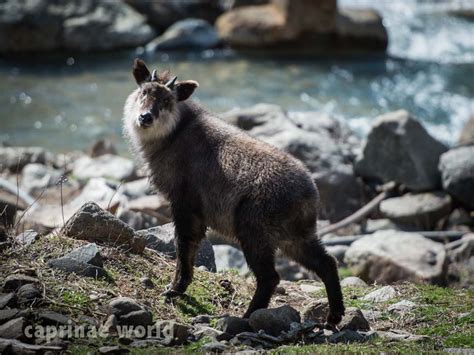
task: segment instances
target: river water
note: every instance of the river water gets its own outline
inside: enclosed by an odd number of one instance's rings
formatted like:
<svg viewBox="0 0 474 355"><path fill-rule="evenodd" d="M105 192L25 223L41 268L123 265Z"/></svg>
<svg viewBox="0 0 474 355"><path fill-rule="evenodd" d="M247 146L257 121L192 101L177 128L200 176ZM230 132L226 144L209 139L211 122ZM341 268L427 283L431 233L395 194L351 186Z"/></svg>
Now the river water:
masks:
<svg viewBox="0 0 474 355"><path fill-rule="evenodd" d="M285 59L281 60L246 58L226 50L157 55L146 59L149 65L161 69L170 69L182 79L195 79L201 84L194 96L211 109L220 112L236 107L245 107L261 102L277 104L291 111L324 111L346 122L360 135L366 134L374 117L382 113L402 108L411 112L438 138L449 144L455 143L464 122L474 113L474 20L447 15L447 10L474 5L472 0L429 1L423 0L340 0L339 4L355 6L375 5L383 15L390 38L388 55L345 58ZM34 56L20 60L0 59L0 142L16 145L40 145L56 151L83 149L99 138L108 137L116 141L120 149L124 150L120 128L123 103L128 94L135 88L130 71L131 64L136 55L135 50L95 55L74 55Z"/></svg>

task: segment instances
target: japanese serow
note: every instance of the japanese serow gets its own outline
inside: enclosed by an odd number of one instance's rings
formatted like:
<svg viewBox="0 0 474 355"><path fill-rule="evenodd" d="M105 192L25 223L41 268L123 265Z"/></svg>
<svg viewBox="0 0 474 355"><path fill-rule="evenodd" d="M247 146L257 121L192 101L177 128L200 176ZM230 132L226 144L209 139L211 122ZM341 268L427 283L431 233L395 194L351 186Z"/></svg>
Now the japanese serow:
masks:
<svg viewBox="0 0 474 355"><path fill-rule="evenodd" d="M338 324L345 312L335 259L327 253L317 236L316 225L318 209L318 191L307 170L300 161L270 145L253 138L220 120L217 116L189 98L199 85L193 80L179 81L167 72L157 75L155 70L151 74L144 62L136 59L133 68L133 75L138 86L127 99L124 110L124 132L133 150L145 164L155 187L170 200L175 228L175 241L177 253L177 266L174 280L165 293L167 297L177 296L185 292L193 277L193 263L198 246L204 237L207 228L211 228L223 235L239 242L250 268L255 275L257 284L255 293L244 316L249 317L254 310L267 307L280 278L274 267L276 249L320 276L325 285L330 307L327 322L332 325Z"/></svg>

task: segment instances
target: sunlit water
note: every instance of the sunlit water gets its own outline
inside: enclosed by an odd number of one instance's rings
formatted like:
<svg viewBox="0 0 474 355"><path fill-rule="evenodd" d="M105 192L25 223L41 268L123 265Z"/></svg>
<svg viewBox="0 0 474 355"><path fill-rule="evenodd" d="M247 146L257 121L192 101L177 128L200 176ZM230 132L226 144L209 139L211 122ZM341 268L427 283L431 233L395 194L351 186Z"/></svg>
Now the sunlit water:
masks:
<svg viewBox="0 0 474 355"><path fill-rule="evenodd" d="M412 112L437 137L448 143L455 142L463 124L474 111L474 23L464 19L446 15L446 10L460 5L459 1L432 2L408 0L404 1L374 1L383 15L391 40L388 57L369 56L356 58L339 58L280 60L244 58L227 51L208 51L201 53L162 55L147 59L150 66L171 70L182 79L196 79L201 85L194 96L211 109L220 112L236 107L245 107L261 102L278 104L289 110L322 110L347 123L362 136L368 131L372 119L382 113L402 108ZM0 140L15 145L40 145L59 151L85 148L98 138L111 136L123 150L120 123L124 100L135 87L130 71L131 62L135 56L134 51L90 56L74 56L34 57L23 61L0 60ZM371 1L341 0L342 4L360 5Z"/></svg>

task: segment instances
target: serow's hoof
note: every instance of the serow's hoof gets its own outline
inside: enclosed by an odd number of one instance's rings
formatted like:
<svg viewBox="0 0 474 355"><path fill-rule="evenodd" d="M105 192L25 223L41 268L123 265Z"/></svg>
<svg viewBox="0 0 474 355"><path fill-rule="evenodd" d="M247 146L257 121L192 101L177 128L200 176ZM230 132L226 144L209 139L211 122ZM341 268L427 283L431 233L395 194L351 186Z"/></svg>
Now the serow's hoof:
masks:
<svg viewBox="0 0 474 355"><path fill-rule="evenodd" d="M334 313L330 312L327 318L327 322L326 323L328 327L334 327L335 326L340 323L344 314L345 313ZM327 328L329 329L331 328Z"/></svg>
<svg viewBox="0 0 474 355"><path fill-rule="evenodd" d="M162 293L162 295L167 299L169 299L178 297L182 295L182 293L172 289L169 289Z"/></svg>

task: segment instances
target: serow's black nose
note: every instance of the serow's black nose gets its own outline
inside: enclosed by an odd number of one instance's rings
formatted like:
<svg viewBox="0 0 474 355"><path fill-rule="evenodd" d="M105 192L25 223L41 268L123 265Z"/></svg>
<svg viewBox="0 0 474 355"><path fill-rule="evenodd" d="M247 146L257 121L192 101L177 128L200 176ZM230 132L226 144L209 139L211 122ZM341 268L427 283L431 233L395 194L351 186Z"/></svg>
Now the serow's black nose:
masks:
<svg viewBox="0 0 474 355"><path fill-rule="evenodd" d="M140 115L138 121L141 126L148 126L152 124L153 118L152 114L149 112L141 114Z"/></svg>

